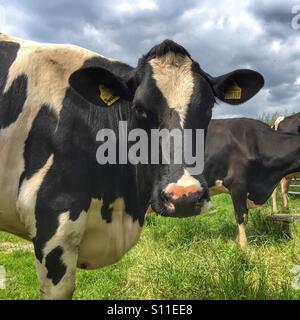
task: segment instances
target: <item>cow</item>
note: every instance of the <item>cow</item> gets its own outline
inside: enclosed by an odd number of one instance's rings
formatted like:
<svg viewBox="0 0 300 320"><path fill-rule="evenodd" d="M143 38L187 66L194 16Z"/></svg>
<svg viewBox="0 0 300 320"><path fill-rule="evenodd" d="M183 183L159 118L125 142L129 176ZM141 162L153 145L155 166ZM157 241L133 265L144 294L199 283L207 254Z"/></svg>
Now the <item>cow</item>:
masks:
<svg viewBox="0 0 300 320"><path fill-rule="evenodd" d="M297 113L290 116L286 117L281 116L276 119L272 128L276 130L290 134L296 135L300 135L300 113ZM283 206L285 210L288 210L288 193L289 187L293 179L300 177L300 172L296 172L298 173L293 173L285 177L281 181L281 187L283 202ZM272 195L273 212L276 213L278 212L277 200L278 190L276 187Z"/></svg>
<svg viewBox="0 0 300 320"><path fill-rule="evenodd" d="M247 240L245 226L248 220L248 209L262 205L266 202L281 179L290 173L300 171L300 138L286 133L274 131L266 124L257 120L245 118L236 118L234 119L212 120L209 125L208 129L205 153L205 166L203 174L206 179L209 189L210 196L222 193L230 193L234 208L235 216L238 227L238 242L241 247L247 246Z"/></svg>
<svg viewBox="0 0 300 320"><path fill-rule="evenodd" d="M148 133L153 129L200 129L207 130L216 98L233 105L247 101L261 89L264 83L263 77L255 71L242 69L215 78L203 71L185 48L170 40L163 41L140 58L135 68L77 46L61 44L43 44L24 40L1 34L0 43L0 229L31 241L34 247L41 299L71 299L75 286L75 268L94 269L115 263L131 248L137 243L143 226L145 213L149 205L160 215L168 217L186 217L198 214L209 205L208 187L202 175L196 178L190 175L185 163L154 164L110 163L100 165L96 157L97 151L105 142L96 140L100 130L108 128L117 132L121 121L128 121L128 130L143 129Z"/></svg>

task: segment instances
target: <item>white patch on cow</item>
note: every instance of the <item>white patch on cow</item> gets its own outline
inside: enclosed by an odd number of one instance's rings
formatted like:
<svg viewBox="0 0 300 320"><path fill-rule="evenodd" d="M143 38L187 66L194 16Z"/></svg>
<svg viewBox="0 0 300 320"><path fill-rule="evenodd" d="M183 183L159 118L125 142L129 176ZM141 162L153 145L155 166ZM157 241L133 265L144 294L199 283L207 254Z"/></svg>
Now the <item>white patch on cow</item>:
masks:
<svg viewBox="0 0 300 320"><path fill-rule="evenodd" d="M216 180L215 185L209 188L209 192L210 196L214 196L222 193L230 193L230 191L223 185L223 181L221 180Z"/></svg>
<svg viewBox="0 0 300 320"><path fill-rule="evenodd" d="M36 233L35 207L36 204L37 194L44 179L47 173L53 164L54 155L52 154L48 159L45 165L36 173L28 180L24 179L23 183L22 183L17 201L17 210L19 214L20 220L24 225L29 234L30 238L35 237Z"/></svg>
<svg viewBox="0 0 300 320"><path fill-rule="evenodd" d="M43 260L41 264L37 259L36 264L42 299L70 299L74 290L75 278L75 274L77 263L79 246L85 229L87 216L86 212L82 212L76 221L71 221L69 212L66 212L59 215L59 225L55 234L46 244L43 250ZM53 284L51 279L47 278L48 271L45 265L46 259L48 254L57 247L62 247L63 252L61 259L62 263L66 266L66 272L65 274L57 285Z"/></svg>
<svg viewBox="0 0 300 320"><path fill-rule="evenodd" d="M152 59L149 63L152 67L153 73L153 77L156 83L156 85L166 100L169 107L174 109L179 113L181 124L183 126L187 112L188 104L190 103L194 87L194 83L192 71L192 60L188 57L184 55L170 52L161 57Z"/></svg>
<svg viewBox="0 0 300 320"><path fill-rule="evenodd" d="M164 188L164 192L176 194L178 189L178 193L181 194L184 190L184 193L197 192L201 192L203 189L199 181L191 176L186 169L185 171L184 169L184 174L180 177L176 183L169 183L165 189Z"/></svg>
<svg viewBox="0 0 300 320"><path fill-rule="evenodd" d="M88 219L84 235L80 247L78 266L85 265L87 269L93 269L109 265L118 261L122 258L124 254L138 242L141 231L141 227L138 221L133 221L132 217L125 212L125 204L123 198L117 198L110 206L112 213L112 222L108 223L102 218L101 209L103 204L102 201L94 199L88 211Z"/></svg>
<svg viewBox="0 0 300 320"><path fill-rule="evenodd" d="M176 183L176 185L183 187L187 187L194 186L201 192L203 189L199 181L188 174L187 176L186 172Z"/></svg>
<svg viewBox="0 0 300 320"><path fill-rule="evenodd" d="M0 212L3 212L0 216L0 228L5 231L15 234L28 239L28 235L24 226L21 222L16 209L16 203L20 177L24 169L24 160L23 156L25 143L31 123L27 123L30 113L29 109L26 109L19 117L16 122L9 126L8 128L0 130L0 191Z"/></svg>
<svg viewBox="0 0 300 320"><path fill-rule="evenodd" d="M286 118L283 116L279 116L281 117L278 117L275 121L273 126L271 127L275 130L278 130L279 124Z"/></svg>
<svg viewBox="0 0 300 320"><path fill-rule="evenodd" d="M66 265L70 265L69 261L69 256L68 252L72 251L74 254L74 249L78 249L85 229L87 214L84 212L81 213L77 220L73 221L70 218L70 212L66 212L59 215L59 226L55 234L46 244L43 250L43 254L45 258L53 249L54 249L60 246L64 249L63 261L65 261Z"/></svg>

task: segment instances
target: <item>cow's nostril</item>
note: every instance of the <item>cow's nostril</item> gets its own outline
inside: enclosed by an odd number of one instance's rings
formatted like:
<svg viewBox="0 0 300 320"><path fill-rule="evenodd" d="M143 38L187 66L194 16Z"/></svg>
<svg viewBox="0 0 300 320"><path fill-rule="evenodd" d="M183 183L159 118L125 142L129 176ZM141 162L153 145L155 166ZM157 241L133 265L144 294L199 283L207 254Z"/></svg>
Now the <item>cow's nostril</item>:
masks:
<svg viewBox="0 0 300 320"><path fill-rule="evenodd" d="M197 195L203 190L197 185L192 185L184 186L173 183L173 184L168 185L166 189L163 191L167 194L173 195L172 196L174 199L175 197L177 201L178 198L186 197L190 197L192 195ZM196 200L194 197L194 201Z"/></svg>
<svg viewBox="0 0 300 320"><path fill-rule="evenodd" d="M164 200L173 202L174 200L174 194L172 193L163 191L162 193L162 197Z"/></svg>
<svg viewBox="0 0 300 320"><path fill-rule="evenodd" d="M202 195L200 195L200 192L193 192L178 194L171 192L164 192L166 191L162 192L162 197L165 201L170 202L175 205L180 202L192 202L196 204L200 203L203 199Z"/></svg>
<svg viewBox="0 0 300 320"><path fill-rule="evenodd" d="M172 193L168 193L163 191L161 194L161 197L163 201L164 201L167 206L169 210L175 210L175 201L173 197L173 194Z"/></svg>

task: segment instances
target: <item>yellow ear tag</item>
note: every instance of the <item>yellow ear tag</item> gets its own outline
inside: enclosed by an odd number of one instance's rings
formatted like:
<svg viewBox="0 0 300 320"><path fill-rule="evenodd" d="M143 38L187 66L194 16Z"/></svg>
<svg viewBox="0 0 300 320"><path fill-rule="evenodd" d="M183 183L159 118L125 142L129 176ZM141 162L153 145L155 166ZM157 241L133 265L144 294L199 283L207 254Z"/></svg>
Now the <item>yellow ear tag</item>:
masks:
<svg viewBox="0 0 300 320"><path fill-rule="evenodd" d="M103 85L99 85L100 96L101 100L107 104L109 106L113 105L114 103L120 99L120 97L115 95L111 90Z"/></svg>
<svg viewBox="0 0 300 320"><path fill-rule="evenodd" d="M229 88L225 95L225 99L228 100L240 100L241 98L242 93L242 89L236 84L233 85L233 86Z"/></svg>

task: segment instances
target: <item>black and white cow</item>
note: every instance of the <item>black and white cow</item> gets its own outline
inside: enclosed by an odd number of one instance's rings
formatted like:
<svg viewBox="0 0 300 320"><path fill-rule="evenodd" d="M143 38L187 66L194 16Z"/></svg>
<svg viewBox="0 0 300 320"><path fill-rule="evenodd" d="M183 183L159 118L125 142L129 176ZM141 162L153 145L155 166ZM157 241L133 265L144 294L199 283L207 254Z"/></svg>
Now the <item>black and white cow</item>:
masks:
<svg viewBox="0 0 300 320"><path fill-rule="evenodd" d="M300 113L297 113L290 116L286 117L281 116L276 119L272 128L278 131L300 136ZM283 201L283 205L284 209L288 210L288 193L289 187L293 179L300 177L300 172L296 172L298 173L293 173L285 177L281 181L281 188ZM278 212L277 198L278 194L278 188L276 188L272 194L273 212L276 213Z"/></svg>
<svg viewBox="0 0 300 320"><path fill-rule="evenodd" d="M205 168L203 173L209 188L209 192L211 196L222 193L230 193L233 203L236 219L238 226L238 239L241 246L245 246L247 242L245 230L245 226L248 220L248 209L264 204L268 199L279 182L283 177L293 172L300 171L300 137L280 132L276 132L267 125L257 120L242 118L237 119L212 120L209 125L206 143L205 158Z"/></svg>
<svg viewBox="0 0 300 320"><path fill-rule="evenodd" d="M41 297L45 299L70 299L74 290L76 267L92 269L108 265L117 261L138 241L148 205L161 215L172 217L184 217L198 214L209 202L208 189L203 178L196 179L189 175L184 165L112 165L99 165L96 160L96 152L102 142L96 142L97 131L108 128L118 131L119 120L128 120L128 130L142 128L149 132L151 128L207 129L216 97L231 104L237 104L246 101L258 92L263 85L262 75L250 70L239 70L217 78L212 77L202 71L200 67L183 47L169 40L153 48L139 60L138 66L134 68L79 47L68 45L39 44L16 39L6 35L0 35L0 229L32 241L34 246ZM243 93L237 100L227 91L238 84ZM107 90L115 94L111 96L104 95ZM104 94L99 87L105 88Z"/></svg>

